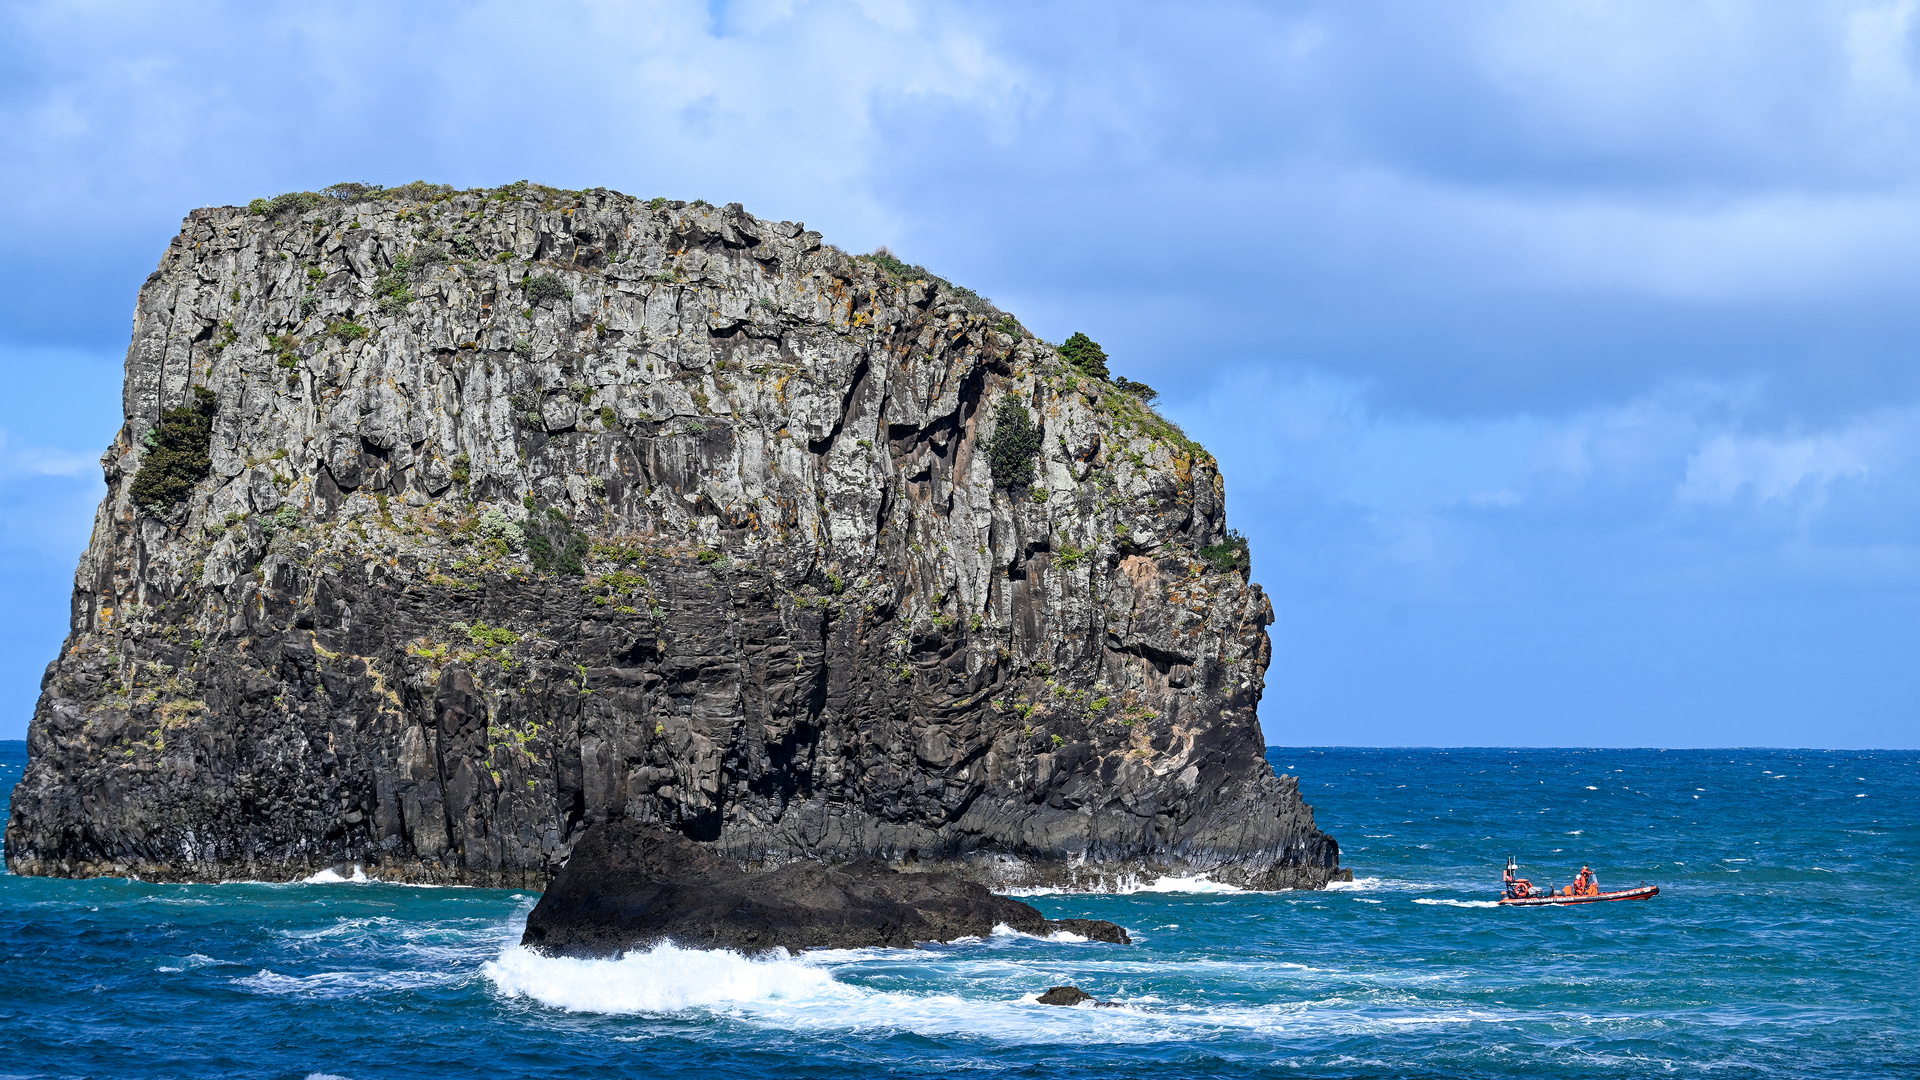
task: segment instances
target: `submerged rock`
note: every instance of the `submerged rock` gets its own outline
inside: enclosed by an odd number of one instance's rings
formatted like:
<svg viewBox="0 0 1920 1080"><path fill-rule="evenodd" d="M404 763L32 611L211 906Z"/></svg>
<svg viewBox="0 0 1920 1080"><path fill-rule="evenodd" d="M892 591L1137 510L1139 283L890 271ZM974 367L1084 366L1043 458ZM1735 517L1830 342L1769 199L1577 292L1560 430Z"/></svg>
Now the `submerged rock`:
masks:
<svg viewBox="0 0 1920 1080"><path fill-rule="evenodd" d="M656 822L744 862L885 860L1003 885L1087 885L1197 873L1252 888L1317 887L1344 872L1291 778L1273 775L1259 719L1272 611L1227 520L1215 460L1124 385L1073 365L983 298L886 257L848 257L796 223L758 220L741 209L525 185L461 193L420 184L194 211L140 292L126 368L123 425L103 458L107 491L75 580L70 636L47 670L6 832L6 863L23 875L135 874L149 880L290 879L349 862L382 879L541 887L597 822Z"/></svg>
<svg viewBox="0 0 1920 1080"><path fill-rule="evenodd" d="M937 872L903 873L870 859L843 865L800 863L749 873L703 846L653 826L616 821L589 829L530 915L521 944L553 955L606 956L667 941L683 947L732 949L750 954L775 949L898 947L989 935L1000 925L1039 936L1065 929L1099 941L1131 943L1125 929L1103 920L1049 920L1031 906L990 892L982 885Z"/></svg>
<svg viewBox="0 0 1920 1080"><path fill-rule="evenodd" d="M1091 1002L1094 1008L1115 1008L1120 1007L1116 1002L1098 1000L1077 986L1055 986L1038 996L1037 1004L1072 1007Z"/></svg>

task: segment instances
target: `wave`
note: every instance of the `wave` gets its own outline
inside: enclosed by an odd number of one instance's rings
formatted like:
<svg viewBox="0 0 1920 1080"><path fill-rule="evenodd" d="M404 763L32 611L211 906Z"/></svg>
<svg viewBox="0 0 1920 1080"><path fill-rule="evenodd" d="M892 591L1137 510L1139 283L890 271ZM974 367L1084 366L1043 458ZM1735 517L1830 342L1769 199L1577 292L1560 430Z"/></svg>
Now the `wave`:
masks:
<svg viewBox="0 0 1920 1080"><path fill-rule="evenodd" d="M1045 935L1035 935L1017 930L1004 923L999 923L992 929L992 936L998 938L1013 938L1060 943L1088 943L1091 938L1069 931L1061 930ZM961 937L945 944L952 945L979 943L981 939L974 937Z"/></svg>
<svg viewBox="0 0 1920 1080"><path fill-rule="evenodd" d="M1465 900L1426 898L1415 898L1414 904L1448 906L1466 908L1490 908L1499 906L1498 901Z"/></svg>
<svg viewBox="0 0 1920 1080"><path fill-rule="evenodd" d="M1331 881L1325 887L1327 891L1370 891L1380 888L1383 884L1382 879L1375 877L1357 877L1350 881Z"/></svg>
<svg viewBox="0 0 1920 1080"><path fill-rule="evenodd" d="M571 1013L718 1018L785 1032L911 1032L925 1037L976 1036L1007 1044L1137 1044L1187 1040L1229 1029L1252 1033L1388 1034L1419 1026L1458 1024L1495 1017L1473 1009L1436 1008L1402 992L1360 991L1258 1006L1127 993L1114 980L1170 965L1150 963L1141 972L1099 964L1085 971L1011 962L998 955L862 950L748 957L733 952L682 949L668 944L604 959L549 957L510 944L480 970L499 994ZM1037 1005L1037 998L1048 986L1074 980L1121 1008L1084 1009ZM1304 965L1204 965L1247 976L1270 977L1275 968L1317 971ZM921 969L914 990L860 984L866 977L897 985L899 961ZM992 949L988 941L970 947Z"/></svg>
<svg viewBox="0 0 1920 1080"><path fill-rule="evenodd" d="M350 875L341 875L336 868L327 868L300 880L300 884L336 884L341 883L364 884L372 883L376 880L367 876L362 865L355 863Z"/></svg>
<svg viewBox="0 0 1920 1080"><path fill-rule="evenodd" d="M821 1005L845 1004L858 997L858 990L838 983L826 969L781 953L753 959L729 951L684 949L665 943L643 951L631 951L611 960L545 956L512 944L481 968L482 974L507 996L527 998L564 1011L611 1014L676 1013L695 1008L774 1002Z"/></svg>
<svg viewBox="0 0 1920 1080"><path fill-rule="evenodd" d="M1045 887L1021 887L999 890L1002 895L1018 897L1026 896L1077 895L1132 895L1146 893L1225 894L1249 893L1255 891L1213 880L1205 873L1191 876L1161 876L1149 882L1143 882L1132 876L1121 876L1110 888L1104 879L1093 889Z"/></svg>
<svg viewBox="0 0 1920 1080"><path fill-rule="evenodd" d="M415 970L384 971L380 970L332 971L306 975L287 975L263 968L255 974L232 980L235 985L266 995L318 998L340 998L419 989L458 982L468 976L458 972L434 972Z"/></svg>

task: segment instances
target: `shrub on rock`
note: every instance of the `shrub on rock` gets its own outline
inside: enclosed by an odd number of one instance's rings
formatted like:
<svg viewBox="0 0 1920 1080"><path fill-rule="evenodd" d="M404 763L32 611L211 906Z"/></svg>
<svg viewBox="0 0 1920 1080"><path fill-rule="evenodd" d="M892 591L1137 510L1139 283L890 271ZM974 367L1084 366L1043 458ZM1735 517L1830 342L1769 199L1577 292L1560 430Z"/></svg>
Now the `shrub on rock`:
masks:
<svg viewBox="0 0 1920 1080"><path fill-rule="evenodd" d="M1086 375L1105 380L1109 377L1108 356L1099 345L1082 332L1075 332L1058 350L1058 354Z"/></svg>
<svg viewBox="0 0 1920 1080"><path fill-rule="evenodd" d="M1034 477L1033 460L1042 445L1042 432L1038 425L1034 424L1028 410L1010 394L999 399L994 411L994 432L988 449L990 470L994 484L1001 487L1024 487L1032 483Z"/></svg>
<svg viewBox="0 0 1920 1080"><path fill-rule="evenodd" d="M130 494L136 504L147 510L157 512L174 506L186 497L197 483L206 478L211 469L210 449L213 419L217 409L217 397L204 387L195 386L191 400L162 414L160 423L152 435L152 446L131 483Z"/></svg>

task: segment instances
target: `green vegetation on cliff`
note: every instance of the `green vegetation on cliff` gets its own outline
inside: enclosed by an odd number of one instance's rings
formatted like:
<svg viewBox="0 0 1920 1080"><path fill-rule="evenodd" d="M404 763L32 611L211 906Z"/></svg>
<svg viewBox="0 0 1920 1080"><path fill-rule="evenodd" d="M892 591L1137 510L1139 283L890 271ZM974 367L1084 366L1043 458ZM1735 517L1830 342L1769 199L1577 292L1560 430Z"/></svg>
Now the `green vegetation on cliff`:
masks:
<svg viewBox="0 0 1920 1080"><path fill-rule="evenodd" d="M211 468L210 449L213 419L217 409L217 397L205 387L194 387L192 400L162 414L161 422L151 435L151 447L131 484L130 494L135 503L151 511L160 511L174 506L187 496L196 484L207 477Z"/></svg>
<svg viewBox="0 0 1920 1080"><path fill-rule="evenodd" d="M1042 447L1042 434L1040 428L1034 424L1027 409L1011 396L1003 396L995 406L994 415L995 428L988 451L991 474L996 487L1023 487L1032 483L1034 476L1033 459Z"/></svg>

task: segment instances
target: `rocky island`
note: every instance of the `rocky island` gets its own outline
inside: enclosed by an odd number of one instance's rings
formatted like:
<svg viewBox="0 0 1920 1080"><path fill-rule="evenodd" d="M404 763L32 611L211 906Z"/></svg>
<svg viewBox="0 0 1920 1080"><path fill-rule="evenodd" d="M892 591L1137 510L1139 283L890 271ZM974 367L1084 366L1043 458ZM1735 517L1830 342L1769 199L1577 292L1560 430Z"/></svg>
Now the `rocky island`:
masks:
<svg viewBox="0 0 1920 1080"><path fill-rule="evenodd" d="M47 670L6 832L6 863L19 874L187 880L286 879L353 862L386 879L542 888L598 826L682 837L743 873L806 862L952 874L959 885L1092 887L1130 877L1201 874L1255 888L1318 887L1345 872L1294 784L1268 767L1258 717L1272 612L1224 515L1224 485L1213 458L1150 408L1150 390L1111 376L1091 340L1051 347L982 297L887 255L849 256L807 229L722 206L518 184L487 190L349 185L192 213L140 291L126 367L123 426L102 459L108 491L75 579L70 636Z"/></svg>

